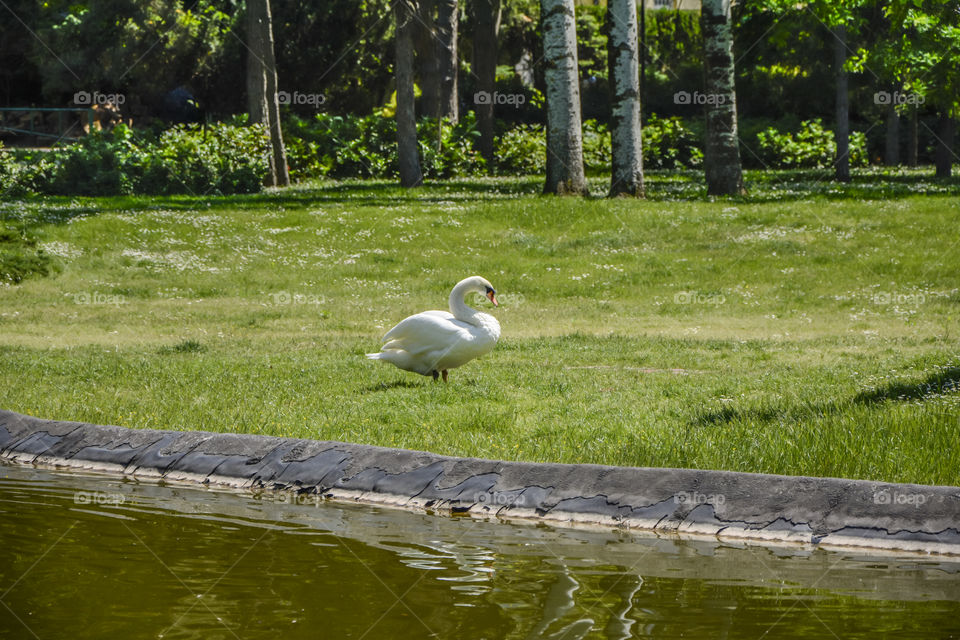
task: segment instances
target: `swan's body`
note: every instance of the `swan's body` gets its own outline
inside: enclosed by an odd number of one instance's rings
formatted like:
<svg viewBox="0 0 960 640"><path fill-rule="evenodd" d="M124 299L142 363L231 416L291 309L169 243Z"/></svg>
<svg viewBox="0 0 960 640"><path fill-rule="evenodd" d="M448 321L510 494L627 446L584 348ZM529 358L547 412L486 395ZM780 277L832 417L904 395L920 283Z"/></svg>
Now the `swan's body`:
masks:
<svg viewBox="0 0 960 640"><path fill-rule="evenodd" d="M371 359L387 361L401 369L437 378L441 373L446 382L449 369L456 368L491 351L499 338L501 330L498 321L492 316L469 307L464 300L467 294L473 292L483 293L496 305L495 291L490 283L482 277L474 276L463 280L454 287L449 298L450 312L435 310L427 311L407 317L391 329L383 338L384 343L379 353L365 354Z"/></svg>

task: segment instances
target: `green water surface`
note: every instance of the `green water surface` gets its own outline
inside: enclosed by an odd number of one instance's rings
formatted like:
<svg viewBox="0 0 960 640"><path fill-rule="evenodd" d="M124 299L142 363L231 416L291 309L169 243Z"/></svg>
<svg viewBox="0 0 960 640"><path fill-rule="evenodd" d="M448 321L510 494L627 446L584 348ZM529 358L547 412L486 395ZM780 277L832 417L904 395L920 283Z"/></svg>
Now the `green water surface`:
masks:
<svg viewBox="0 0 960 640"><path fill-rule="evenodd" d="M0 638L333 639L719 638L960 638L960 562L938 558L878 556L663 538L613 531L575 530L422 514L297 497L232 493L0 465Z"/></svg>

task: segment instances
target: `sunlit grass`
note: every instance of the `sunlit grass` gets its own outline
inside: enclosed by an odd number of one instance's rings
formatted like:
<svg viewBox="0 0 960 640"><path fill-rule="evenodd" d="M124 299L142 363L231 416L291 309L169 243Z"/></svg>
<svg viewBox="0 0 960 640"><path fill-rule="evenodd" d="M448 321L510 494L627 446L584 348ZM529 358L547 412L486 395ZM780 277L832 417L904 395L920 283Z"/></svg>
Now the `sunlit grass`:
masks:
<svg viewBox="0 0 960 640"><path fill-rule="evenodd" d="M960 212L956 182L886 181L864 172L846 193L812 175L753 175L750 198L711 202L696 196L700 184L683 175L653 176L647 202L544 198L537 179L456 181L407 192L385 183L310 184L286 192L229 198L51 199L0 203L0 216L8 226L26 227L59 262L56 273L0 289L0 407L46 417L138 427L232 431L342 440L482 457L648 466L682 466L960 485L960 382L958 250L955 228ZM447 386L362 358L393 323L415 311L443 307L452 284L469 274L485 275L499 289L503 338L492 354L452 372ZM944 190L944 195L909 195L917 190Z"/></svg>

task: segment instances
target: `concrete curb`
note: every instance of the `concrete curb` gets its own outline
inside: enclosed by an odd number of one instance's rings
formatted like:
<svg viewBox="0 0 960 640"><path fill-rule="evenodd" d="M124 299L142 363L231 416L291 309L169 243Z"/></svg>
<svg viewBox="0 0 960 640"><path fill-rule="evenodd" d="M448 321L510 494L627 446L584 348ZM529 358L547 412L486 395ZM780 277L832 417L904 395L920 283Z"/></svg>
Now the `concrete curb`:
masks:
<svg viewBox="0 0 960 640"><path fill-rule="evenodd" d="M290 490L333 498L438 512L540 520L558 524L586 524L648 530L661 533L763 541L776 544L797 544L960 555L960 488L699 470L508 462L443 456L422 452L343 443L239 434L145 430L40 419L0 410L0 458L19 463L113 473L178 482L213 484L241 489Z"/></svg>

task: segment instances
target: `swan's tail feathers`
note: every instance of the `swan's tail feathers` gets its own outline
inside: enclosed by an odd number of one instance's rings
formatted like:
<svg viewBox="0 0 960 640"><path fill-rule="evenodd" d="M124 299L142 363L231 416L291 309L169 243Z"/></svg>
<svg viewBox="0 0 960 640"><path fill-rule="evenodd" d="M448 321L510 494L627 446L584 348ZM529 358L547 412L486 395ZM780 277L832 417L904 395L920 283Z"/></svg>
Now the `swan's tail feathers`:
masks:
<svg viewBox="0 0 960 640"><path fill-rule="evenodd" d="M369 353L365 354L368 359L374 360L378 360L383 359L384 354L381 352L377 352L379 353Z"/></svg>

